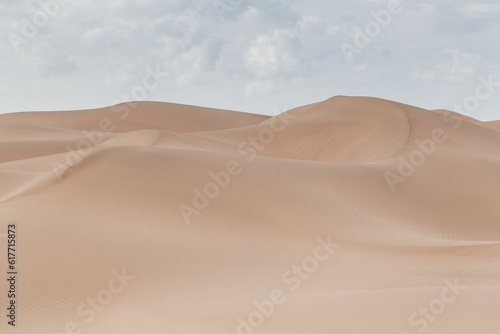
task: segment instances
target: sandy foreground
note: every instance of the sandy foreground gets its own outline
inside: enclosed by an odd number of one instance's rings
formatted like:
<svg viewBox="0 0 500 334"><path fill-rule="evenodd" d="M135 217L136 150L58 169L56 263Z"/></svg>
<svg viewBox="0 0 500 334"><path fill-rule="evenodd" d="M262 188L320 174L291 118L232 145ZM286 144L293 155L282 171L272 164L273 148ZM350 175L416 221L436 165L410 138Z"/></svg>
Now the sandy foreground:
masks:
<svg viewBox="0 0 500 334"><path fill-rule="evenodd" d="M0 333L33 334L324 334L349 333L389 334L442 333L500 334L500 122L482 122L444 110L431 111L375 98L335 97L326 101L298 108L274 117L164 103L142 102L82 111L0 114ZM10 283L7 249L11 234L15 234L15 279ZM14 313L7 309L14 300ZM15 298L7 297L14 288Z"/></svg>

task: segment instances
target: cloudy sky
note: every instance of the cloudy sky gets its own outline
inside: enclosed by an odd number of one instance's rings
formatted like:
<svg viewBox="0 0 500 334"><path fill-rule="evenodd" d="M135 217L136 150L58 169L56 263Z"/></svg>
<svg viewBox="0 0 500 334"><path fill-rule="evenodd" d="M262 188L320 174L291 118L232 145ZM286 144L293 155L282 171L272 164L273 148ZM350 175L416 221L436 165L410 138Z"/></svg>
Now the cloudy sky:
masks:
<svg viewBox="0 0 500 334"><path fill-rule="evenodd" d="M442 108L459 110L481 120L500 119L500 5L496 1L446 0L429 2L386 0L154 0L42 0L0 2L0 31L3 36L0 43L0 113L17 111L82 109L100 107L131 100L150 100L174 102L269 114L340 95L376 96L432 109Z"/></svg>

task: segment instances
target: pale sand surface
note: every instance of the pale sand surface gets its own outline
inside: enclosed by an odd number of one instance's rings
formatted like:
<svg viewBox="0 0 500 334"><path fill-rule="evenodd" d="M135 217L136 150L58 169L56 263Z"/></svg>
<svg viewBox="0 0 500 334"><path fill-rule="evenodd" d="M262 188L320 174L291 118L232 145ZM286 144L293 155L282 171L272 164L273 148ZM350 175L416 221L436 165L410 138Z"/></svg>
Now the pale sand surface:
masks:
<svg viewBox="0 0 500 334"><path fill-rule="evenodd" d="M164 103L140 102L126 114L127 105L94 110L0 115L0 233L6 234L7 222L17 223L18 265L17 327L6 326L6 311L1 311L0 333L80 333L64 329L74 322L84 334L244 334L425 333L500 334L500 122L483 122L441 110L432 111L374 98L336 97L323 102L291 110L278 117L274 117ZM192 205L194 188L201 189L212 180L209 173L223 171L232 160L238 161L241 174L232 176L228 185L186 224L178 205ZM435 130L446 136L413 172L391 190L385 176L388 171L398 173L401 158L417 157L421 150L414 141L429 142ZM90 319L75 310L89 298L104 297L114 269L135 277ZM274 311L256 328L238 329L238 316L246 319L257 310L253 301L262 302L276 289L283 291L282 303L273 305ZM69 155L87 140L84 131L98 129L103 121L114 128L94 135L97 140L80 162ZM273 136L253 160L242 152L250 136L267 135ZM0 240L0 310L5 310L6 237ZM322 261L307 262L318 248L318 237L338 244L332 256L321 248ZM296 264L304 271L305 262L318 264L293 285L288 271ZM54 171L53 163L68 164L67 169ZM458 283L454 291L448 290L446 281ZM431 308L427 319L417 312ZM280 131L270 130L279 123Z"/></svg>

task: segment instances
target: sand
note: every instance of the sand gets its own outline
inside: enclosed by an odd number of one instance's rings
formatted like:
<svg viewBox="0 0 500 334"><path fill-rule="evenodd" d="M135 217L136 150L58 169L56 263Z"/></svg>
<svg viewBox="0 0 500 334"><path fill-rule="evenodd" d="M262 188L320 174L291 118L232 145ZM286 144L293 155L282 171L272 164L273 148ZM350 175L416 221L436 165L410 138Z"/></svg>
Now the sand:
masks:
<svg viewBox="0 0 500 334"><path fill-rule="evenodd" d="M0 115L0 287L0 333L47 334L74 333L97 334L296 334L368 333L373 334L454 333L500 333L500 122L483 122L443 110L427 110L380 99L360 97L336 97L272 117L166 103L140 102L93 110L57 112L26 112ZM7 234L8 224L16 225L15 327L8 324Z"/></svg>

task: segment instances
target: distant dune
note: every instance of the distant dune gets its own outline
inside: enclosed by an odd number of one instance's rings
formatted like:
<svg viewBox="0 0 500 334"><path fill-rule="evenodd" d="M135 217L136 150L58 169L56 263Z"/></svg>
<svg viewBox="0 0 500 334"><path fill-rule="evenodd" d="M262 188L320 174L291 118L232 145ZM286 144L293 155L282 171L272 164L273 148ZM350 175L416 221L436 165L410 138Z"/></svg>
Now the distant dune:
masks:
<svg viewBox="0 0 500 334"><path fill-rule="evenodd" d="M445 110L432 111L380 99L361 97L335 97L319 103L297 108L273 117L160 102L138 102L93 110L58 112L26 112L0 115L0 307L0 333L47 334L76 333L97 334L328 334L500 333L500 122L483 122ZM16 224L17 269L16 326L7 325L7 224Z"/></svg>

